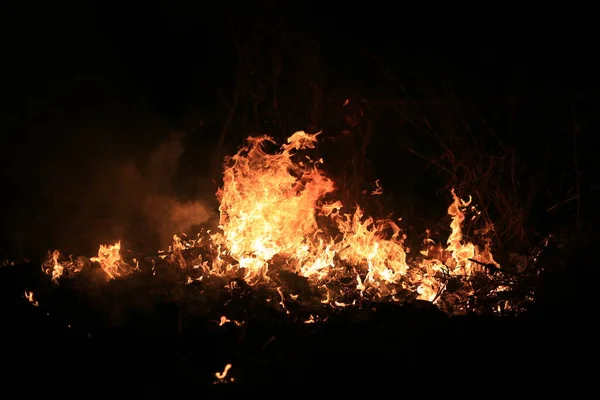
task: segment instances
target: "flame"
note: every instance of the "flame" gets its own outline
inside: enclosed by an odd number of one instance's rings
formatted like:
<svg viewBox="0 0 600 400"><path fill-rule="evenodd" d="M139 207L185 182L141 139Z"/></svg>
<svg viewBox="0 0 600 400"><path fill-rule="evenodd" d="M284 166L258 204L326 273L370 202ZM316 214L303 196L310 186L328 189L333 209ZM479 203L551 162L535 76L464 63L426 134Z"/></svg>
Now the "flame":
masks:
<svg viewBox="0 0 600 400"><path fill-rule="evenodd" d="M218 322L218 326L222 326L226 324L227 323L232 323L236 325L236 326L240 326L244 324L243 320L242 322L235 320L231 320L229 319L225 316L221 316L219 321Z"/></svg>
<svg viewBox="0 0 600 400"><path fill-rule="evenodd" d="M222 236L216 234L213 239L227 249L229 255L236 260L248 281L267 280L270 263L277 255L294 272L317 281L328 278L346 264L357 268L357 289L364 291L368 286L386 291L388 285L400 283L404 277L417 286L419 298L433 300L444 286L432 278L448 264L451 273L469 276L477 266L470 259L494 260L489 252L482 258L479 249L472 243L463 243L462 224L465 218L464 210L472 201L462 201L452 189L453 202L447 210L452 219L446 251L452 256L442 260L429 260L417 265L409 265L404 241L406 237L397 224L389 219L375 220L371 217L365 217L361 208L357 206L353 213L341 213L344 206L340 201L331 199L335 186L320 168L322 160L314 161L300 151L315 148L318 133L312 135L301 131L293 134L275 154L265 152L265 146L276 143L269 136L251 137L235 156L227 158L223 186L219 191ZM382 194L381 185L377 181L374 194Z"/></svg>
<svg viewBox="0 0 600 400"><path fill-rule="evenodd" d="M109 280L128 274L137 268L137 266L132 266L125 262L121 257L121 242L119 241L111 245L100 244L97 256L89 258L89 261L98 263ZM65 258L58 249L50 252L46 262L43 263L42 269L46 274L50 275L53 282L58 283L59 279L64 276L72 276L82 271L84 267L88 264L83 256L74 260L72 256Z"/></svg>
<svg viewBox="0 0 600 400"><path fill-rule="evenodd" d="M292 159L294 151L315 147L316 135L309 135L303 132L297 132L288 139L288 143L281 147L281 152L273 155L265 152L263 147L268 143L274 143L273 139L265 136L248 139L248 145L227 160L228 166L225 170L223 187L218 191L217 196L220 201L220 227L223 231L224 244L242 268L246 271L245 278L249 280L267 279L268 263L276 254L291 259L301 266L322 262L324 266L332 263L328 260L315 260L315 246L320 244L311 239L318 230L315 210L319 209L324 195L333 191L334 185L318 167L320 161L314 162L309 158L295 163Z"/></svg>
<svg viewBox="0 0 600 400"><path fill-rule="evenodd" d="M216 372L214 376L218 379L212 383L216 384L219 384L224 383L233 382L236 380L232 377L228 377L228 373L232 366L232 364L226 364L224 368L223 372Z"/></svg>
<svg viewBox="0 0 600 400"><path fill-rule="evenodd" d="M121 242L119 241L111 245L100 245L97 257L90 258L91 261L99 263L101 268L107 275L108 279L112 279L121 276L130 272L133 268L123 261L120 254Z"/></svg>
<svg viewBox="0 0 600 400"><path fill-rule="evenodd" d="M190 242L177 235L173 236L172 261L177 261L182 268L196 269L208 274L229 274L241 276L250 284L269 281L271 269L283 268L307 278L316 287L326 287L323 302L337 308L355 304L356 300L343 301L324 284L339 277L346 277L356 281L356 291L361 297L368 293L395 299L399 289L414 290L418 299L435 302L445 290L448 276L470 277L482 269L478 263L498 265L491 254L489 238L485 236L493 227L478 231L485 244L483 248L464 239L463 224L467 213L472 207L472 199L462 200L452 188L452 202L448 208L451 232L444 246L427 237L424 250L415 253L416 257L408 258L409 250L405 245L406 236L395 220L365 216L362 208L356 205L346 205L334 198L335 184L321 168L323 159L313 159L307 154L316 147L318 133L310 134L300 131L293 134L278 150L269 152L267 148L276 144L270 136L250 137L235 155L226 158L222 186L216 194L220 204L219 232L209 234L209 246L215 255L213 259L186 263L182 252L190 246ZM111 245L100 245L97 256L88 260L98 263L109 280L127 275L136 269L121 259L121 241ZM53 251L43 268L55 282L66 272L79 272L84 264L70 260L62 260L59 251ZM278 287L281 307L287 312L286 297ZM381 195L382 189L378 180L371 195ZM219 324L229 322L224 316Z"/></svg>
<svg viewBox="0 0 600 400"><path fill-rule="evenodd" d="M245 270L245 278L250 281L268 278L269 263L276 255L287 260L288 267L301 275L318 279L326 278L331 269L336 267L335 257L347 263L364 267L365 283L377 285L379 281L395 282L408 270L403 243L404 237L395 223L389 220L375 221L371 218L363 219L363 211L358 206L352 215L339 213L343 206L340 201L327 201L326 196L334 191L334 184L319 167L323 160L313 161L309 156L299 157L297 151L314 148L318 133L311 135L301 131L292 135L276 154L269 154L264 150L265 144L274 143L272 138L265 136L248 139L248 144L235 155L227 160L223 186L218 193L221 215L220 227L223 232L222 240L230 255L239 262L239 267ZM317 223L318 216L337 229L337 239L325 233L328 227ZM393 232L391 238L385 240L381 234L390 227Z"/></svg>
<svg viewBox="0 0 600 400"><path fill-rule="evenodd" d="M25 291L24 297L28 300L28 302L32 304L34 306L39 306L39 303L34 299L34 295L32 291Z"/></svg>
<svg viewBox="0 0 600 400"><path fill-rule="evenodd" d="M83 269L83 263L79 259L74 261L71 257L63 260L60 250L55 250L50 252L46 261L42 266L42 270L51 277L52 282L57 283L60 278L65 274L69 275L78 273Z"/></svg>

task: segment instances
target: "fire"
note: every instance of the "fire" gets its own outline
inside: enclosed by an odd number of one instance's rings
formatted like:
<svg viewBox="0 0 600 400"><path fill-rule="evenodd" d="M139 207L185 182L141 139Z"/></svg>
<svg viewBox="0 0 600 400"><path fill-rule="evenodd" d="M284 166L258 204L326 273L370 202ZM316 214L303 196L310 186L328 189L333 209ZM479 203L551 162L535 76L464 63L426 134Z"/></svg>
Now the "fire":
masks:
<svg viewBox="0 0 600 400"><path fill-rule="evenodd" d="M128 273L133 269L121 259L120 248L121 250L121 242L119 241L112 245L100 245L97 257L92 257L90 260L94 262L98 262L110 280Z"/></svg>
<svg viewBox="0 0 600 400"><path fill-rule="evenodd" d="M220 202L222 239L231 256L238 261L248 280L268 279L269 263L276 255L286 260L287 267L303 276L318 280L327 278L332 269L336 268L336 259L363 268L364 283L378 286L380 282L397 282L408 270L403 242L404 237L395 223L389 220L375 221L371 218L363 219L362 210L358 207L352 215L339 213L343 206L341 202L327 198L335 189L334 183L319 167L323 160L315 160L298 152L315 147L318 134L311 135L301 131L292 135L276 154L268 154L264 149L265 145L275 141L266 136L248 139L248 144L235 155L227 160L223 186L218 193ZM389 239L382 237L385 229L391 229L393 233ZM337 231L335 236L326 234L332 229ZM325 221L319 225L317 218Z"/></svg>
<svg viewBox="0 0 600 400"><path fill-rule="evenodd" d="M81 271L84 265L79 260L75 261L70 257L64 260L61 260L61 254L59 250L55 250L51 252L50 251L47 261L42 265L42 269L46 274L50 275L53 282L57 284L59 279L66 273L71 274L75 274Z"/></svg>
<svg viewBox="0 0 600 400"><path fill-rule="evenodd" d="M25 297L28 301L30 303L34 306L39 306L39 303L34 299L34 295L33 292L29 291L25 291Z"/></svg>
<svg viewBox="0 0 600 400"><path fill-rule="evenodd" d="M218 379L212 383L216 384L219 384L231 382L233 382L236 380L232 377L228 377L229 370L231 369L232 365L233 364L226 364L226 365L223 370L223 372L216 372L214 376Z"/></svg>
<svg viewBox="0 0 600 400"><path fill-rule="evenodd" d="M293 162L294 150L313 148L316 142L316 135L309 135L303 132L297 132L288 139L288 143L282 146L280 153L272 155L264 151L265 144L275 142L266 136L249 139L248 145L227 160L228 166L224 173L224 184L217 194L221 211L220 227L223 231L224 243L230 254L246 272L245 276L246 280L267 279L268 263L276 255L288 258L301 267L321 262L323 267L331 264L331 260L314 259L316 254L328 255L324 248L322 242L313 239L318 232L315 211L322 210L323 197L334 190L334 184L318 167L319 161L315 162L308 158L297 162Z"/></svg>
<svg viewBox="0 0 600 400"><path fill-rule="evenodd" d="M321 168L324 160L311 158L308 153L316 147L318 133L310 134L300 131L295 133L276 151L267 151L268 146L275 146L275 141L268 136L250 137L245 145L234 155L226 159L222 186L216 194L220 203L219 232L210 234L207 246L212 249L213 259L189 264L184 259L182 253L189 245L176 235L171 247L173 258L183 268L199 269L209 274L241 276L249 284L269 281L273 269L284 269L307 278L316 287L325 287L324 302L334 306L343 307L351 304L335 298L326 287L326 282L343 277L356 281L356 292L362 296L367 294L394 299L399 290L413 290L419 299L435 302L445 290L448 276L461 276L467 280L476 272L481 271L480 264L492 264L498 267L489 250L489 240L485 240L486 230L479 232L486 246L482 248L464 239L463 224L473 199L463 200L452 190L453 201L448 210L451 231L445 247L428 238L426 242L427 249L420 252L423 257L408 257L410 251L405 245L406 235L393 219L375 219L365 215L359 206L345 204L334 198L336 186ZM97 256L90 258L88 262L98 263L108 279L115 279L131 273L135 268L121 259L121 241L111 245L101 245ZM54 251L43 268L56 282L66 270L73 272L86 263L60 260L60 252ZM281 306L287 311L284 293L278 288ZM374 194L381 194L381 187L378 181Z"/></svg>
<svg viewBox="0 0 600 400"><path fill-rule="evenodd" d="M42 269L46 274L50 275L53 282L57 283L60 278L66 275L71 276L80 272L91 262L99 264L107 279L114 279L121 276L127 275L137 268L126 263L121 257L121 242L119 241L111 245L100 244L97 256L87 259L84 257L79 257L74 260L72 256L64 258L59 250L55 250L50 253L46 262L42 265Z"/></svg>
<svg viewBox="0 0 600 400"><path fill-rule="evenodd" d="M357 270L357 289L362 291L369 287L388 292L388 285L401 283L407 277L407 284L416 284L420 299L434 300L443 286L433 279L449 262L450 273L469 276L477 266L471 259L493 260L488 251L484 258L474 243L464 243L461 227L465 216L464 210L472 201L463 201L452 190L453 202L447 212L452 218L451 233L445 250L448 254L444 260L428 260L424 263L409 265L404 241L406 237L396 223L391 219L375 220L371 217L364 217L362 209L356 206L354 213L341 213L344 206L339 200L331 199L335 186L320 168L322 160L314 161L301 151L315 147L318 134L311 135L301 131L292 135L276 154L268 154L264 147L275 142L267 136L250 138L245 146L226 162L223 187L219 191L222 236L214 235L215 242L221 240L231 256L238 262L248 281L267 279L270 263L276 255L285 261L287 268L303 276L319 281L329 278L349 264ZM376 194L382 193L378 183Z"/></svg>
<svg viewBox="0 0 600 400"><path fill-rule="evenodd" d="M240 326L244 324L243 320L242 322L235 320L231 320L225 316L221 316L219 321L218 322L218 326L223 326L227 323L232 323L236 325L236 326Z"/></svg>

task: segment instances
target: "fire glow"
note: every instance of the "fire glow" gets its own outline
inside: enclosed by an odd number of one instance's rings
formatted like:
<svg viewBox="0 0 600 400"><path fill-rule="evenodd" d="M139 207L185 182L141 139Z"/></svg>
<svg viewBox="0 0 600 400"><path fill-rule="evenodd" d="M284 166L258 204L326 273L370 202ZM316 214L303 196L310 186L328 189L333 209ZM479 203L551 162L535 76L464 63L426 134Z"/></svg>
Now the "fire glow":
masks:
<svg viewBox="0 0 600 400"><path fill-rule="evenodd" d="M394 300L399 290L415 292L417 299L435 302L445 290L449 275L459 277L466 282L476 273L486 273L482 265L500 266L494 260L485 236L491 229L480 232L484 246L465 241L462 232L465 214L471 205L471 200L465 201L452 192L453 201L448 210L451 232L445 245L426 239L423 250L411 253L405 245L406 236L393 219L375 219L365 215L359 206L343 204L335 198L335 184L321 168L323 160L313 160L306 154L316 146L318 134L310 134L301 131L294 133L276 152L268 153L265 148L276 143L269 136L251 137L238 152L224 161L223 185L217 192L220 213L219 230L191 242L175 234L170 253L181 268L198 271L205 275L240 277L250 285L269 284L273 270L285 270L305 278L316 288L322 288L332 281L352 278L355 292L358 296ZM98 263L108 280L122 278L138 269L136 263L123 261L120 241L112 245L101 245L97 256L92 258L63 258L59 251L52 251L43 268L55 283L63 276L71 276L81 271L89 262ZM181 251L200 246L208 247L210 256L187 264ZM331 304L346 305L332 298ZM379 187L372 195L382 194ZM325 303L331 294L327 289Z"/></svg>

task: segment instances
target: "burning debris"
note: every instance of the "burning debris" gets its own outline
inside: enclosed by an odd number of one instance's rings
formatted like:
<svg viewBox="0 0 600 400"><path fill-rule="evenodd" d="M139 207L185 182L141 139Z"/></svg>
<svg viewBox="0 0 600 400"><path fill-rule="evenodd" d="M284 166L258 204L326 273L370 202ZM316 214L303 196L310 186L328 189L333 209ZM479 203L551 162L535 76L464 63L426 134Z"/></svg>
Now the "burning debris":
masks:
<svg viewBox="0 0 600 400"><path fill-rule="evenodd" d="M145 275L169 277L202 293L209 293L212 286L245 293L264 291L266 300L289 315L298 312L302 321L315 321L321 317L298 310L314 310L319 307L341 308L375 302L425 301L452 315L469 312L496 313L518 312L530 295L511 297L520 274L500 266L490 252L490 227L478 231L480 245L466 240L463 234L463 223L467 217L476 218L478 213L470 200L463 200L453 191L448 213L451 218L450 233L445 246L428 237L421 252L411 252L405 244L406 236L394 220L366 217L358 205L345 205L335 198L335 184L321 168L323 159L313 160L308 153L315 148L318 134L295 133L275 152L267 152L266 148L276 143L268 136L253 137L234 155L226 159L222 185L217 194L220 204L220 232L203 231L191 238L184 234L174 235L171 248L153 255L133 255L131 250L123 251L121 242L100 246L97 257L63 257L58 250L52 251L42 268L56 284L62 277L73 278L86 270L105 281L118 280L135 272ZM382 190L377 183L377 195Z"/></svg>

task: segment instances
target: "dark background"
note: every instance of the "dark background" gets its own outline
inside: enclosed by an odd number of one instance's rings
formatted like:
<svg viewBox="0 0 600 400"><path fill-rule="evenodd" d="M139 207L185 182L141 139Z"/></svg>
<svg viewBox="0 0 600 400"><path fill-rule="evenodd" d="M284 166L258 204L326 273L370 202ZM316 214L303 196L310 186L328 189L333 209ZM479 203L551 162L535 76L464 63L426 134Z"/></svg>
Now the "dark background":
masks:
<svg viewBox="0 0 600 400"><path fill-rule="evenodd" d="M373 1L352 3L296 1L197 2L153 1L131 5L121 2L20 2L1 6L3 67L0 112L2 189L0 256L5 257L36 257L52 247L93 254L99 243L122 239L142 249L165 244L172 233L199 224L213 224L218 205L215 198L223 157L235 151L249 134L266 133L282 140L296 130L323 131L321 151L347 205L363 201L359 193L376 179L382 180L385 196L368 209L374 213L395 212L418 234L442 221L449 199L447 185L458 186L461 195L475 194L478 202L489 209L489 219L496 224L499 243L515 248L530 246L550 231L561 230L590 238L596 215L595 147L598 76L594 21L590 10L503 2L461 8L430 2L413 3Z"/></svg>

